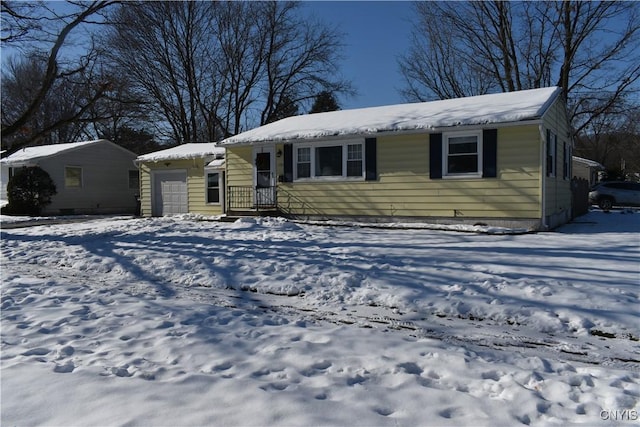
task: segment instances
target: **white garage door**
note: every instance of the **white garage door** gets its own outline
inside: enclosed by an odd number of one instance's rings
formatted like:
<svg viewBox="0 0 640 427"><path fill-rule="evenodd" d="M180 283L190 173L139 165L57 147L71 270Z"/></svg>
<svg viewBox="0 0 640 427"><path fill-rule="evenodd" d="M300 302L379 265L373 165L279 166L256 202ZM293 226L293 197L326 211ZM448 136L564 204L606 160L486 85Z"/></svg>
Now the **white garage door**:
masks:
<svg viewBox="0 0 640 427"><path fill-rule="evenodd" d="M186 171L170 171L168 172L158 172L154 174L154 183L153 216L160 216L187 213L188 209L187 184L187 175Z"/></svg>

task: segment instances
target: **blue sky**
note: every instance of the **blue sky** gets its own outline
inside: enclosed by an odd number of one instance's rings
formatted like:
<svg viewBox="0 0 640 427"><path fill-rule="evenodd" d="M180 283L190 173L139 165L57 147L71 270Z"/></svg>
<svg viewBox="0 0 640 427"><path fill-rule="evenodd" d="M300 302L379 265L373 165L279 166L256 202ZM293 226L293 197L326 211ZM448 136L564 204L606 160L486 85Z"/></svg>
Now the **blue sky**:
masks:
<svg viewBox="0 0 640 427"><path fill-rule="evenodd" d="M399 93L402 83L397 60L398 56L404 54L408 49L411 25L409 20L412 14L412 3L407 1L352 1L348 2L334 1L312 1L303 3L303 9L329 24L337 26L345 35L344 59L340 67L345 78L352 81L358 95L348 98L340 98L339 103L342 109L346 109L394 104L406 102Z"/></svg>
<svg viewBox="0 0 640 427"><path fill-rule="evenodd" d="M409 44L410 24L409 19L412 14L412 3L408 1L302 1L301 11L315 16L322 21L332 26L336 26L344 35L343 42L345 46L343 52L344 59L339 65L344 78L352 82L358 95L338 98L341 109L346 109L394 104L406 102L399 93L402 82L397 60L398 55L406 53ZM64 2L54 3L61 7L68 7Z"/></svg>

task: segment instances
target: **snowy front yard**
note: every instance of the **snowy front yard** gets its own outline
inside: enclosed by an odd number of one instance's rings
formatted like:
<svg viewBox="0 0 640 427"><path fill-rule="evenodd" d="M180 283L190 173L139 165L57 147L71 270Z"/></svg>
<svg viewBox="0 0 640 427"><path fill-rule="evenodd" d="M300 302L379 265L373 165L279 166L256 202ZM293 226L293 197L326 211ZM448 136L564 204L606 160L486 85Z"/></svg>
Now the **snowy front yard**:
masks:
<svg viewBox="0 0 640 427"><path fill-rule="evenodd" d="M2 230L1 349L1 424L65 426L114 425L188 426L203 425L347 425L351 426L484 425L637 425L640 409L640 213L617 211L607 215L596 210L555 232L525 235L468 233L423 229L334 227L300 224L279 219L248 219L232 223L198 221L188 218L129 219L117 218Z"/></svg>

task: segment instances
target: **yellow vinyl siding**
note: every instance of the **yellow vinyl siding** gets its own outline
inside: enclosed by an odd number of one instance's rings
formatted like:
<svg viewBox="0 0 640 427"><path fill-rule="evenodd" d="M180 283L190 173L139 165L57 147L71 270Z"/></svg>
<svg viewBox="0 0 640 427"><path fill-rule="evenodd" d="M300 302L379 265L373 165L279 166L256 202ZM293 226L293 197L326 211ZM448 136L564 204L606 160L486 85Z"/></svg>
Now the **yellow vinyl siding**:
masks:
<svg viewBox="0 0 640 427"><path fill-rule="evenodd" d="M140 168L141 180L141 214L144 216L152 216L152 189L151 176L153 171L172 170L180 169L187 171L188 213L207 215L220 215L223 211L223 205L206 204L206 179L204 169L204 159L200 158L198 159L190 159L153 162L148 162L141 164Z"/></svg>
<svg viewBox="0 0 640 427"><path fill-rule="evenodd" d="M152 216L151 185L151 169L148 163L144 163L139 165L140 181L140 192L141 214L143 216Z"/></svg>
<svg viewBox="0 0 640 427"><path fill-rule="evenodd" d="M564 148L564 144L571 144L571 133L563 103L559 99L552 105L544 116L543 125L546 134L546 129L549 129L557 135L556 156L556 177L545 177L545 194L546 198L545 209L545 216L550 216L562 214L564 212L570 212L572 200L571 193L571 180L563 178Z"/></svg>
<svg viewBox="0 0 640 427"><path fill-rule="evenodd" d="M539 129L537 125L498 129L498 177L483 179L429 179L429 134L413 135L384 136L377 139L378 181L330 181L278 183L278 207L286 213L297 215L326 215L436 217L459 217L532 219L540 217L540 146ZM227 165L229 185L252 185L252 147L232 147L227 149ZM277 174L282 175L282 160L278 157ZM278 144L277 151L283 147Z"/></svg>
<svg viewBox="0 0 640 427"><path fill-rule="evenodd" d="M510 196L496 195L504 190L499 186L476 189L470 186L465 186L463 182L447 182L439 189L425 182L416 182L404 188L385 187L382 183L374 184L362 183L349 186L341 186L337 183L280 185L278 193L278 204L284 211L301 215L345 215L453 217L457 216L482 217L535 218L539 212L538 195L510 189Z"/></svg>
<svg viewBox="0 0 640 427"><path fill-rule="evenodd" d="M188 169L187 178L188 196L189 212L204 215L219 215L223 213L223 204L207 204L206 199L206 173L204 170L204 159L196 159L197 167Z"/></svg>
<svg viewBox="0 0 640 427"><path fill-rule="evenodd" d="M228 186L253 186L253 152L251 146L240 146L236 147L231 147L226 150L226 163Z"/></svg>

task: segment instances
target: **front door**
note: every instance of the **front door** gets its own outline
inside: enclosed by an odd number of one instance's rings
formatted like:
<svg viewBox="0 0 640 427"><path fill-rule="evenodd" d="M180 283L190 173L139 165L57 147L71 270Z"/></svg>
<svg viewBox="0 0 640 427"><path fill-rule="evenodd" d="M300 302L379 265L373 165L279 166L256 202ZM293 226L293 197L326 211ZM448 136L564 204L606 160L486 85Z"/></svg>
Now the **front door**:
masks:
<svg viewBox="0 0 640 427"><path fill-rule="evenodd" d="M254 165L255 173L254 177L255 191L255 202L257 208L270 206L269 207L275 206L276 202L275 197L275 188L276 184L275 177L275 162L274 147L258 147L254 152Z"/></svg>

